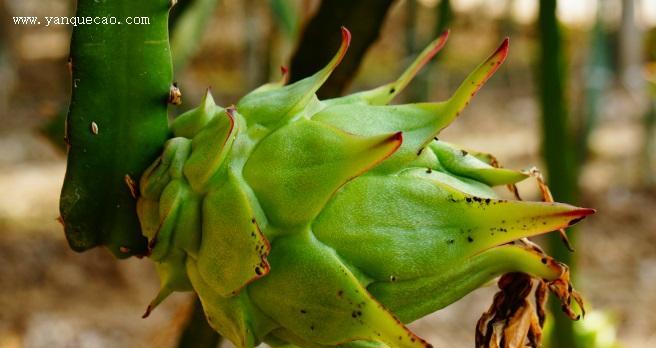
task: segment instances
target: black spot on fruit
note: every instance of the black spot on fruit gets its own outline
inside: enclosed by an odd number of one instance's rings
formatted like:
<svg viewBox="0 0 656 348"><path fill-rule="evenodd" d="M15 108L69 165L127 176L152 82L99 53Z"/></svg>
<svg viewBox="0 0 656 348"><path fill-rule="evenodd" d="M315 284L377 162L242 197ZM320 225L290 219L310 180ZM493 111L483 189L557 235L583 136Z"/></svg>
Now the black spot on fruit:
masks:
<svg viewBox="0 0 656 348"><path fill-rule="evenodd" d="M474 241L474 239L470 236L467 237L468 242L470 242L470 243Z"/></svg>

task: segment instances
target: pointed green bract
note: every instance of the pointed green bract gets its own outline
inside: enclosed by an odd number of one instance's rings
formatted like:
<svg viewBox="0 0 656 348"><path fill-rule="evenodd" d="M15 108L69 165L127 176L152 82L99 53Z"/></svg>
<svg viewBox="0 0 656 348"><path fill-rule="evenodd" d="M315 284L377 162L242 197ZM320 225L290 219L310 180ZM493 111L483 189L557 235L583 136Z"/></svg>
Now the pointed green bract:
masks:
<svg viewBox="0 0 656 348"><path fill-rule="evenodd" d="M444 114L446 104L440 103L424 103L416 104L385 106L372 106L361 104L346 104L327 107L311 118L332 125L345 131L354 134L370 136L399 131L403 132L404 140L403 144L397 153L382 165L378 170L398 170L416 157L419 150L453 120L454 115Z"/></svg>
<svg viewBox="0 0 656 348"><path fill-rule="evenodd" d="M487 185L492 186L507 184L513 184L525 179L528 175L517 171L495 167L481 160L464 150L458 149L443 141L435 141L430 144L430 148L436 155L441 165L450 172L455 174L464 176L481 182Z"/></svg>
<svg viewBox="0 0 656 348"><path fill-rule="evenodd" d="M570 292L566 268L522 239L569 226L594 211L558 203L528 202L502 199L492 186L515 183L527 177L523 173L499 168L493 156L465 150L433 138L452 121L506 57L507 41L468 77L448 101L386 106L445 43L446 33L427 47L398 80L376 89L321 102L314 94L343 56L350 37L345 30L340 51L326 67L314 75L289 86L278 83L264 85L239 101L236 107L222 108L214 104L209 91L200 106L184 114L171 125L175 138L168 141L161 156L143 175L138 211L161 281L161 289L150 305L147 313L172 292L192 289L198 294L210 324L239 348L251 348L264 341L274 347L430 347L403 325L452 303L504 272L524 272L548 282L560 282L559 297L567 309Z"/></svg>
<svg viewBox="0 0 656 348"><path fill-rule="evenodd" d="M402 280L435 275L485 250L525 237L533 236L566 227L573 221L590 214L590 210L562 204L502 200L472 196L446 185L427 173L426 177L408 176L367 176L356 179L337 194L318 217L313 225L313 231L318 239L335 249L337 253L376 280L387 280L391 278Z"/></svg>
<svg viewBox="0 0 656 348"><path fill-rule="evenodd" d="M417 74L444 46L448 38L449 32L445 31L435 40L426 47L396 81L384 85L371 90L360 92L345 96L326 100L325 102L328 106L343 104L353 104L362 103L370 105L383 105L387 104L405 89L405 88Z"/></svg>
<svg viewBox="0 0 656 348"><path fill-rule="evenodd" d="M440 131L454 120L478 90L498 68L507 55L507 40L502 43L498 50L468 76L450 99L444 102L436 103L426 103L386 106L379 106L390 100L379 97L380 93L376 90L372 91L371 98L364 96L360 103L340 103L334 102L314 115L312 119L327 123L351 133L363 135L373 135L395 131L403 131L405 140L404 144L397 154L376 169L383 172L390 172L398 170L413 160L418 154ZM391 85L401 87L405 86L405 79ZM395 93L397 87L390 87ZM416 73L417 68L409 71ZM415 63L419 68L423 64Z"/></svg>
<svg viewBox="0 0 656 348"><path fill-rule="evenodd" d="M251 155L244 168L244 176L257 195L270 220L275 224L288 227L307 224L318 214L334 192L348 180L361 174L390 155L400 146L402 139L400 133L385 134L381 136L365 137L355 136L323 124L308 120L300 120L281 129L262 141Z"/></svg>
<svg viewBox="0 0 656 348"><path fill-rule="evenodd" d="M271 256L272 273L250 286L249 292L254 302L269 316L296 335L317 344L334 346L355 339L382 342L394 347L425 347L426 343L408 330L367 292L345 264L341 262L333 250L315 240L310 232L280 238L274 246Z"/></svg>
<svg viewBox="0 0 656 348"><path fill-rule="evenodd" d="M229 296L236 293L249 283L269 273L269 265L266 259L270 248L268 242L261 232L256 220L249 200L237 181L228 174L225 182L208 193L203 203L202 211L203 219L203 228L202 241L198 255L197 267L205 282L222 296Z"/></svg>
<svg viewBox="0 0 656 348"><path fill-rule="evenodd" d="M236 125L234 117L230 109L227 109L223 116L218 116L214 118L196 135L192 141L192 147L191 154L184 168L184 174L196 191L203 191L207 189L208 182L219 170L232 145L239 130L235 128Z"/></svg>
<svg viewBox="0 0 656 348"><path fill-rule="evenodd" d="M432 276L415 278L404 281L381 281L373 283L368 287L369 292L378 299L404 322L411 322L455 302L467 294L489 282L493 278L507 272L522 272L530 274L541 279L550 280L559 279L561 269L553 267L548 261L545 265L544 257L526 248L512 245L504 245L481 253L453 265Z"/></svg>
<svg viewBox="0 0 656 348"><path fill-rule="evenodd" d="M314 94L326 80L337 66L345 54L350 42L350 33L343 28L342 31L342 43L336 55L322 70L311 76L296 82L290 85L279 88L268 88L256 90L242 98L237 105L238 112L243 115L248 121L249 126L257 124L267 128L272 129L284 124L288 119L302 112L305 107L315 98Z"/></svg>
<svg viewBox="0 0 656 348"><path fill-rule="evenodd" d="M249 297L246 293L242 293L236 296L226 297L220 295L208 284L204 280L198 271L198 267L194 259L189 258L186 264L190 280L195 290L199 295L202 304L209 323L212 327L238 347L253 347L259 343L260 339L257 334L260 332L266 332L270 331L274 324L251 305Z"/></svg>
<svg viewBox="0 0 656 348"><path fill-rule="evenodd" d="M224 110L216 105L209 89L208 89L199 106L182 114L171 123L170 127L174 135L178 137L192 138L201 130L213 119Z"/></svg>

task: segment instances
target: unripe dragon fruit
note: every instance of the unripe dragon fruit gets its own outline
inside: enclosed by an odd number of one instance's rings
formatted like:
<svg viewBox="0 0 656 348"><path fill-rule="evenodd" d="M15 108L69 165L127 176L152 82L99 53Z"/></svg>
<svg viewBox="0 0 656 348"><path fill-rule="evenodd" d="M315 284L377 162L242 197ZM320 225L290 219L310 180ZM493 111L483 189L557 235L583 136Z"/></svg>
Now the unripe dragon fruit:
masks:
<svg viewBox="0 0 656 348"><path fill-rule="evenodd" d="M403 325L444 307L501 274L518 271L544 281L569 311L570 288L566 269L523 238L565 228L594 211L564 204L499 199L492 186L513 184L526 178L526 173L496 167L485 154L465 151L436 138L439 132L455 119L480 87L504 61L509 45L507 40L463 82L452 97L445 102L387 105L421 68L446 43L446 33L429 45L397 81L369 91L321 101L314 95L343 57L351 40L348 30L342 29L343 41L335 57L318 73L292 84L274 83L261 86L227 109L216 105L208 91L200 106L180 116L170 125L174 137L167 142L162 154L141 177L138 213L161 279L161 289L145 315L173 291L196 291L211 325L238 347L252 347L264 341L274 346L289 344L305 347L352 346L424 347L429 345Z"/></svg>

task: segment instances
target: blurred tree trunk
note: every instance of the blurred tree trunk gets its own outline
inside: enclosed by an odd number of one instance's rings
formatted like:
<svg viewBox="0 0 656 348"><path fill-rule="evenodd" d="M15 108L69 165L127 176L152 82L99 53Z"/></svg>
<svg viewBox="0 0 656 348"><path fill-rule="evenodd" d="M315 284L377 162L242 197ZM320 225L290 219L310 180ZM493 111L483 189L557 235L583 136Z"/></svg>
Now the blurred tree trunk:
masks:
<svg viewBox="0 0 656 348"><path fill-rule="evenodd" d="M585 102L579 128L577 134L576 148L578 152L577 157L580 166L585 162L588 156L588 148L589 136L597 124L601 111L604 95L608 87L611 74L607 36L603 18L606 1L601 0L598 4L596 21L591 33L590 46L584 68L584 92Z"/></svg>
<svg viewBox="0 0 656 348"><path fill-rule="evenodd" d="M431 99L431 92L433 85L431 77L435 75L435 71L438 66L440 54L429 61L426 65L417 75L413 84L409 86L406 99L410 102L425 101ZM406 24L406 52L408 56L415 56L425 45L418 46L416 42L416 27L417 5L417 0L409 0L408 4ZM429 40L433 40L448 29L453 17L453 13L450 0L441 0L435 8L435 22L431 36ZM447 72L445 72L439 77L444 80Z"/></svg>
<svg viewBox="0 0 656 348"><path fill-rule="evenodd" d="M645 85L643 76L642 43L642 33L636 22L636 0L622 0L622 16L620 30L620 42L619 57L621 80L623 84L633 96L637 96L644 95Z"/></svg>
<svg viewBox="0 0 656 348"><path fill-rule="evenodd" d="M654 175L654 161L656 158L656 107L656 86L652 85L649 97L649 102L647 110L644 116L644 137L641 162L641 183L643 187L654 189L656 186L656 178Z"/></svg>
<svg viewBox="0 0 656 348"><path fill-rule="evenodd" d="M190 60L200 46L200 42L207 26L212 17L214 10L218 5L219 0L179 0L177 4L172 8L169 18L169 25L170 41L174 70L174 74L179 74L184 71Z"/></svg>
<svg viewBox="0 0 656 348"><path fill-rule="evenodd" d="M11 48L12 44L10 26L10 16L4 0L0 0L0 81L3 81L0 85L0 119L9 113L10 96L13 90L13 84L15 77L13 60L11 56Z"/></svg>
<svg viewBox="0 0 656 348"><path fill-rule="evenodd" d="M577 189L577 171L574 154L573 140L570 132L566 108L565 87L565 59L563 52L561 36L556 14L556 0L541 0L539 4L539 30L538 79L540 95L542 119L542 149L549 184L555 199L562 202L572 203L576 202L578 194ZM562 313L558 301L551 300L549 305L554 319L554 327L548 340L553 347L564 348L576 348L577 344L573 329L573 322ZM549 248L554 257L574 268L576 262L556 233L549 235ZM571 228L568 234L573 246L577 240Z"/></svg>
<svg viewBox="0 0 656 348"><path fill-rule="evenodd" d="M297 49L291 61L290 72L290 82L294 82L311 75L323 67L335 53L341 41L340 28L342 25L351 31L352 39L348 54L344 58L339 66L316 94L322 99L333 97L341 95L355 75L367 50L378 38L386 16L394 0L323 0L316 14L306 25Z"/></svg>
<svg viewBox="0 0 656 348"><path fill-rule="evenodd" d="M272 26L268 17L262 14L264 2L253 0L247 0L242 3L242 9L244 13L243 31L244 31L246 40L245 44L246 50L245 54L246 58L244 62L247 80L247 90L251 90L259 86L268 81L270 73L269 61L271 48L271 41L269 35L272 31Z"/></svg>

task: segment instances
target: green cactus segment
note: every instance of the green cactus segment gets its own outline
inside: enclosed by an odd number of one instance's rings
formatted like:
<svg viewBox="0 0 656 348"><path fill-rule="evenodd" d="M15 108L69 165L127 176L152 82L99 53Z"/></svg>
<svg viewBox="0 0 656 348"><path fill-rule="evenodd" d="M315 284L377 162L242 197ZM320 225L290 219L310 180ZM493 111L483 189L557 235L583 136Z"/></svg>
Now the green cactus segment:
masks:
<svg viewBox="0 0 656 348"><path fill-rule="evenodd" d="M267 129L272 130L281 125L284 125L290 118L302 113L302 112L311 101L316 100L315 93L327 79L341 61L350 43L350 33L344 28L342 28L342 43L337 53L324 69L311 76L284 87L278 88L270 88L258 89L243 97L237 105L238 112L244 116L248 122L248 126L258 125Z"/></svg>
<svg viewBox="0 0 656 348"><path fill-rule="evenodd" d="M125 181L126 175L136 180L157 155L169 134L166 110L172 76L167 27L169 0L139 1L123 0L109 1L79 0L76 15L83 18L143 16L150 18L150 25L82 25L74 27L71 48L72 80L72 97L67 122L68 164L60 202L60 211L69 245L78 252L103 244L118 257L146 254L147 242L141 234L135 208L136 200Z"/></svg>
<svg viewBox="0 0 656 348"><path fill-rule="evenodd" d="M476 180L490 186L494 186L508 184L513 184L526 179L528 175L517 171L501 168L496 168L472 155L470 155L467 151L458 149L451 145L443 141L435 141L430 143L430 147L436 155L441 165L450 172Z"/></svg>
<svg viewBox="0 0 656 348"><path fill-rule="evenodd" d="M234 107L220 108L208 93L199 107L182 115L170 126L177 137L168 141L161 156L143 175L138 210L161 280L161 288L146 314L173 291L196 290L211 325L240 348L250 348L264 341L278 347L426 347L430 345L409 331L403 324L450 304L503 272L525 272L544 279L560 279L564 267L516 240L569 226L594 211L562 204L500 200L491 186L514 183L525 178L522 173L493 167L494 159L481 160L433 137L456 117L459 111L505 58L507 42L465 81L447 102L384 106L400 88L443 46L446 34L429 46L399 80L368 92L322 103L313 94L342 58L350 37L344 31L341 49L326 68L313 76L289 86L269 84L249 94Z"/></svg>
<svg viewBox="0 0 656 348"><path fill-rule="evenodd" d="M272 223L279 226L297 226L307 224L317 215L336 190L350 179L357 176L389 156L398 149L402 141L401 133L384 134L380 136L366 137L356 136L318 122L302 119L279 130L263 140L253 152L244 168L244 176L253 189Z"/></svg>
<svg viewBox="0 0 656 348"><path fill-rule="evenodd" d="M429 277L421 277L404 281L390 282L375 282L368 287L369 292L394 313L404 322L410 322L447 306L485 284L495 277L508 272L522 272L530 274L541 279L550 280L558 279L560 275L560 269L553 267L553 259L544 260L544 257L524 247L513 245L505 245L494 248L452 265Z"/></svg>
<svg viewBox="0 0 656 348"><path fill-rule="evenodd" d="M353 265L377 281L403 280L436 275L487 249L519 239L567 227L571 221L591 213L591 211L567 205L536 202L509 201L471 196L433 179L428 173L426 177L406 176L367 176L358 178L342 189L331 201L313 224L313 231L318 239L333 248Z"/></svg>
<svg viewBox="0 0 656 348"><path fill-rule="evenodd" d="M330 248L317 241L309 232L279 238L273 247L270 259L272 269L277 270L249 287L249 293L254 302L269 316L296 335L322 345L337 345L355 339L383 342L392 347L425 347L426 343L408 330L381 305L363 288L358 279Z"/></svg>

